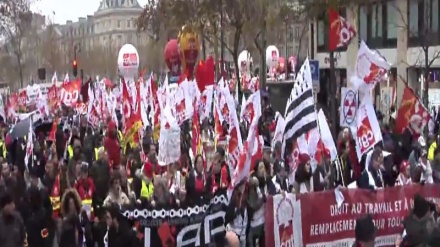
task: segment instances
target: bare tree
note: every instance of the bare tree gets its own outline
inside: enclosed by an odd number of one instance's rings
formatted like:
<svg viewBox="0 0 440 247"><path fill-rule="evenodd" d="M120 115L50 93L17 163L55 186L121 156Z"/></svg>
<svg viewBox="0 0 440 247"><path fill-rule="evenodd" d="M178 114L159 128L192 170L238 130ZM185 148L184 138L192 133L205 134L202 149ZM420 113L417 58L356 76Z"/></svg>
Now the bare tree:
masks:
<svg viewBox="0 0 440 247"><path fill-rule="evenodd" d="M411 67L418 67L423 68L424 82L423 89L423 104L428 108L428 86L430 70L435 61L440 58L440 50L433 50L432 47L435 46L439 39L438 34L438 27L434 27L435 16L439 14L434 8L432 1L412 0L408 3L417 4L420 8L422 5L423 11L422 17L418 14L418 19L415 24L408 20L408 15L410 19L412 14L403 13L396 5L397 13L396 18L401 18L401 22L396 24L398 28L400 28L408 33L408 43L411 43L417 47L419 47L419 53L416 62L413 64L407 64ZM432 55L430 55L429 51L432 51ZM408 9L411 7L408 4Z"/></svg>
<svg viewBox="0 0 440 247"><path fill-rule="evenodd" d="M30 10L31 1L27 0L3 0L0 5L0 34L7 42L5 48L7 53L12 54L15 58L16 65L18 69L19 80L20 82L20 87L23 87L24 76L23 53L23 42L27 33L28 33L31 28L31 25L33 16Z"/></svg>
<svg viewBox="0 0 440 247"><path fill-rule="evenodd" d="M41 56L43 59L45 67L47 71L52 71L54 72L62 69L63 58L60 43L59 45L60 35L56 29L53 25L49 25L40 33L40 37L42 41L41 46Z"/></svg>

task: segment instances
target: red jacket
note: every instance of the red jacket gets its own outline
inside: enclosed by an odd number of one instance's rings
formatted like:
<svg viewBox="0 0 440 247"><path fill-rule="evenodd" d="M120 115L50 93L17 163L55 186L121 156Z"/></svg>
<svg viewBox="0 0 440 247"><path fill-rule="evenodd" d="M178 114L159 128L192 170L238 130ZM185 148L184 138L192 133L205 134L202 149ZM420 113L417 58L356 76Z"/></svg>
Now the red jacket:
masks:
<svg viewBox="0 0 440 247"><path fill-rule="evenodd" d="M116 166L120 165L121 161L120 152L120 147L119 142L117 136L116 130L110 130L112 129L108 130L106 139L104 141L104 146L107 152L109 161L109 165L113 168Z"/></svg>
<svg viewBox="0 0 440 247"><path fill-rule="evenodd" d="M74 186L75 189L78 193L81 199L81 200L92 199L92 197L95 192L95 186L92 178L88 177L90 178L87 178L87 182L81 180L76 180ZM87 191L84 187L84 183L88 183L88 186Z"/></svg>

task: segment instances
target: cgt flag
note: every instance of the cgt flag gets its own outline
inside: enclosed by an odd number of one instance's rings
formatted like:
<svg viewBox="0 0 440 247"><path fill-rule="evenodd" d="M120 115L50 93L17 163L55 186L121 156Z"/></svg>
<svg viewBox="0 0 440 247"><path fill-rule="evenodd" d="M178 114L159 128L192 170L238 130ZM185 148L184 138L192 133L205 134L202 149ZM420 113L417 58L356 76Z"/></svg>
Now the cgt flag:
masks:
<svg viewBox="0 0 440 247"><path fill-rule="evenodd" d="M422 132L424 128L431 118L430 114L417 97L411 88L409 88L406 84L402 98L401 104L397 112L395 131L396 134L402 134L407 127L412 134L418 135Z"/></svg>

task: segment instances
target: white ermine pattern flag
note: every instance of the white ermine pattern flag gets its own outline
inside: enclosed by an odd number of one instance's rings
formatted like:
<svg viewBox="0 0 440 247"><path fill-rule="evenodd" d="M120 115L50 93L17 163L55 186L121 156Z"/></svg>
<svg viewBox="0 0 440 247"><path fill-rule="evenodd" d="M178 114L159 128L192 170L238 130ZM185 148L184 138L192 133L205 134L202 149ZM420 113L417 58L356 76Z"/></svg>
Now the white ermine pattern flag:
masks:
<svg viewBox="0 0 440 247"><path fill-rule="evenodd" d="M290 96L286 106L285 117L284 139L287 149L290 149L289 145L298 137L317 127L317 117L315 111L310 65L308 59L306 59L297 76Z"/></svg>

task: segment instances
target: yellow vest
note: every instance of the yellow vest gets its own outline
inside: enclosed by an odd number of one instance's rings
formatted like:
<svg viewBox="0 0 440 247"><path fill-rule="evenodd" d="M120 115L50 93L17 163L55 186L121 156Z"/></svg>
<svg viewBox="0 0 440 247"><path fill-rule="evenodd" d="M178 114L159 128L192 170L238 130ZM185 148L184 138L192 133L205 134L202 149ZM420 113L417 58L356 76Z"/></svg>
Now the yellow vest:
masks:
<svg viewBox="0 0 440 247"><path fill-rule="evenodd" d="M123 138L123 137L122 133L119 129L117 133L118 133L118 136L120 142L121 142Z"/></svg>
<svg viewBox="0 0 440 247"><path fill-rule="evenodd" d="M67 149L68 155L68 157L69 159L73 157L73 152L74 154L72 145L68 145Z"/></svg>
<svg viewBox="0 0 440 247"><path fill-rule="evenodd" d="M146 199L150 199L153 194L154 190L154 187L152 183L151 182L147 185L142 179L142 184L141 193L140 197Z"/></svg>
<svg viewBox="0 0 440 247"><path fill-rule="evenodd" d="M435 140L430 146L428 150L428 157L427 155L428 160L433 161L435 157L435 152L437 148L437 143Z"/></svg>
<svg viewBox="0 0 440 247"><path fill-rule="evenodd" d="M4 158L6 158L7 151L6 150L6 146L3 141L0 141L0 148L1 148L3 149L0 155Z"/></svg>

